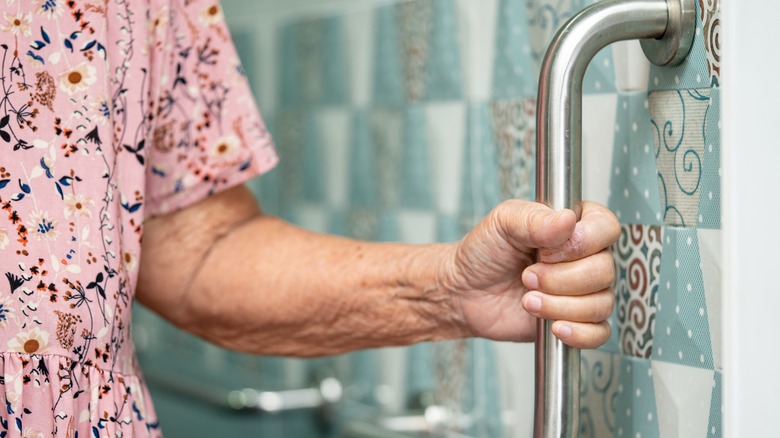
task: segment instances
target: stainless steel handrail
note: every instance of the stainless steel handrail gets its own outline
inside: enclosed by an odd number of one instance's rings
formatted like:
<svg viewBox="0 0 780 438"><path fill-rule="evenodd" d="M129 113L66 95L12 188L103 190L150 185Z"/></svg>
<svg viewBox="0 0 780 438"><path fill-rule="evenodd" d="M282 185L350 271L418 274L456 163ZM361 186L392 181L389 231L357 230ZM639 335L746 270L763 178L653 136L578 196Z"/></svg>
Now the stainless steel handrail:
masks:
<svg viewBox="0 0 780 438"><path fill-rule="evenodd" d="M582 83L586 69L592 58L602 49L613 42L635 39L646 39L642 45L649 59L659 65L678 63L685 59L691 46L695 29L695 6L693 0L604 0L588 7L569 20L557 33L547 51L540 76L537 115L537 201L545 204L556 210L573 209L579 217L581 211L582 183L581 179ZM534 438L571 438L577 436L579 424L579 379L580 351L565 345L551 333L552 321L539 320L536 344L536 403Z"/></svg>

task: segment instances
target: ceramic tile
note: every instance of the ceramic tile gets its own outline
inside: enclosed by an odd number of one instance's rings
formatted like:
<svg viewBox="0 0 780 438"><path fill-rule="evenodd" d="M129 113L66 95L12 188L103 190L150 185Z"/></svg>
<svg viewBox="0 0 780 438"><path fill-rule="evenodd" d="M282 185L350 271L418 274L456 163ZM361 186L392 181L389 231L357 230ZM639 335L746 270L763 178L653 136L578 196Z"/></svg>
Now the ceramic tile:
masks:
<svg viewBox="0 0 780 438"><path fill-rule="evenodd" d="M352 106L358 108L366 107L373 98L372 94L374 89L372 73L374 68L373 62L376 58L373 52L375 48L375 25L378 20L372 19L372 8L347 13L344 18L344 30L346 45L345 61L349 82L347 86Z"/></svg>
<svg viewBox="0 0 780 438"><path fill-rule="evenodd" d="M344 207L350 202L349 195L349 186L352 120L355 113L347 108L337 107L327 107L317 111L317 130L321 136L320 140L322 161L319 165L325 170L325 191L322 201L326 202L332 207Z"/></svg>
<svg viewBox="0 0 780 438"><path fill-rule="evenodd" d="M620 355L601 351L583 350L581 357L580 421L579 438L598 438L614 436L616 428L617 396L620 383Z"/></svg>
<svg viewBox="0 0 780 438"><path fill-rule="evenodd" d="M650 114L645 93L628 93L619 95L617 106L617 120L614 127L614 146L612 158L610 194L608 205L622 223L639 223L649 225L659 225L663 223L661 200L658 187L658 173L649 124Z"/></svg>
<svg viewBox="0 0 780 438"><path fill-rule="evenodd" d="M502 198L516 198L528 200L535 200L536 158L536 99L498 101L491 103L492 132L497 150L498 167Z"/></svg>
<svg viewBox="0 0 780 438"><path fill-rule="evenodd" d="M492 98L494 67L497 51L498 26L497 21L500 17L498 13L500 0L483 0L476 2L469 0L455 0L461 31L461 41L460 46L461 56L464 66L463 72L464 78L465 98L470 101L485 101Z"/></svg>
<svg viewBox="0 0 780 438"><path fill-rule="evenodd" d="M707 433L713 389L714 371L657 361L653 361L652 370L657 408L658 427L661 437L698 437L712 436Z"/></svg>
<svg viewBox="0 0 780 438"><path fill-rule="evenodd" d="M400 203L401 171L400 167L403 151L404 118L401 111L392 109L375 109L371 111L370 118L372 140L374 147L377 173L376 174L380 205L384 207L397 207Z"/></svg>
<svg viewBox="0 0 780 438"><path fill-rule="evenodd" d="M323 199L327 190L325 172L327 171L322 164L324 155L321 142L322 136L314 112L310 112L304 116L302 153L301 158L302 171L299 175L303 180L303 184L302 191L303 199L309 202L317 202Z"/></svg>
<svg viewBox="0 0 780 438"><path fill-rule="evenodd" d="M396 18L396 11L394 5L387 5L375 9L375 25L373 83L373 104L383 106L397 106L402 104L405 96L404 77L404 68L400 50L400 38L398 24Z"/></svg>
<svg viewBox="0 0 780 438"><path fill-rule="evenodd" d="M320 68L322 85L322 103L329 105L343 105L349 101L347 82L349 76L347 75L344 33L344 23L342 17L335 16L323 19L322 52L322 64Z"/></svg>
<svg viewBox="0 0 780 438"><path fill-rule="evenodd" d="M709 438L720 438L724 436L723 425L724 406L723 403L723 373L719 371L715 371L712 389L712 393L709 416L709 423L706 436Z"/></svg>
<svg viewBox="0 0 780 438"><path fill-rule="evenodd" d="M692 436L690 435L664 435L659 433L659 416L666 406L657 400L658 390L655 384L657 378L655 370L649 360L620 356L620 374L615 403L616 410L615 414L616 418L613 437L640 437L649 438L663 436Z"/></svg>
<svg viewBox="0 0 780 438"><path fill-rule="evenodd" d="M434 194L432 189L433 169L431 165L425 111L421 106L414 105L407 108L404 115L404 123L403 154L400 171L401 175L400 202L401 206L408 208L426 209L434 205Z"/></svg>
<svg viewBox="0 0 780 438"><path fill-rule="evenodd" d="M721 125L720 114L720 88L712 88L709 105L705 116L704 151L704 157L702 165L702 187L700 192L698 226L699 228L720 229L722 216L721 199L721 177L722 169L721 164L720 129Z"/></svg>
<svg viewBox="0 0 780 438"><path fill-rule="evenodd" d="M455 215L458 209L463 166L468 162L464 160L464 151L469 130L468 124L469 116L468 104L464 102L441 103L441 102L425 104L425 122L427 126L427 137L430 150L432 181L432 190L436 195L433 204L438 211L444 214Z"/></svg>
<svg viewBox="0 0 780 438"><path fill-rule="evenodd" d="M425 82L425 96L427 101L448 100L456 100L463 97L463 79L461 57L459 45L460 33L454 0L434 0L431 27L429 39Z"/></svg>
<svg viewBox="0 0 780 438"><path fill-rule="evenodd" d="M723 268L722 263L722 232L718 230L697 229L697 236L701 265L702 277L706 300L708 321L710 332L714 369L723 370L723 360L722 341L723 337L722 304L723 300L722 277Z"/></svg>
<svg viewBox="0 0 780 438"><path fill-rule="evenodd" d="M709 323L709 316L712 311L707 306L707 298L704 287L699 249L698 235L695 229L666 227L663 232L664 243L662 256L657 310L653 336L653 359L713 370L713 354Z"/></svg>
<svg viewBox="0 0 780 438"><path fill-rule="evenodd" d="M523 2L508 0L501 0L498 8L493 75L493 98L504 99L530 98L536 95L538 70L533 61L532 50L529 34L529 21L526 8Z"/></svg>
<svg viewBox="0 0 780 438"><path fill-rule="evenodd" d="M379 204L379 190L377 186L376 175L378 166L368 112L360 109L354 113L352 120L349 165L349 187L348 185L350 203L356 207L369 208L376 208Z"/></svg>
<svg viewBox="0 0 780 438"><path fill-rule="evenodd" d="M663 229L659 226L623 225L621 235L613 251L616 267L615 293L616 297L616 318L622 355L644 358L650 358L653 348L653 329L656 319L656 305L658 293L663 243Z"/></svg>
<svg viewBox="0 0 780 438"><path fill-rule="evenodd" d="M645 55L638 40L616 42L612 45L613 57L615 64L616 88L621 92L630 92L647 91L649 87L650 62Z"/></svg>
<svg viewBox="0 0 780 438"><path fill-rule="evenodd" d="M705 149L706 116L710 105L710 89L700 90L677 90L650 93L649 98L652 132L652 139L655 150L658 172L658 179L664 223L668 225L695 227L699 222L699 204L701 191L704 161L706 160Z"/></svg>
<svg viewBox="0 0 780 438"><path fill-rule="evenodd" d="M617 93L602 93L583 96L582 135L582 195L584 199L607 205L609 200L611 176L610 167L610 158L613 152L614 134L614 125L617 113L619 97Z"/></svg>
<svg viewBox="0 0 780 438"><path fill-rule="evenodd" d="M497 166L496 149L490 127L490 116L488 107L484 104L474 104L469 107L467 140L464 152L464 164L461 174L459 218L461 230L465 232L470 229L501 201L500 184L495 171Z"/></svg>
<svg viewBox="0 0 780 438"><path fill-rule="evenodd" d="M405 84L405 91L406 99L410 102L419 102L425 96L425 73L427 60L430 55L430 43L429 36L433 19L434 5L434 0L417 0L406 2L400 2L395 5L398 23L401 48L401 55Z"/></svg>

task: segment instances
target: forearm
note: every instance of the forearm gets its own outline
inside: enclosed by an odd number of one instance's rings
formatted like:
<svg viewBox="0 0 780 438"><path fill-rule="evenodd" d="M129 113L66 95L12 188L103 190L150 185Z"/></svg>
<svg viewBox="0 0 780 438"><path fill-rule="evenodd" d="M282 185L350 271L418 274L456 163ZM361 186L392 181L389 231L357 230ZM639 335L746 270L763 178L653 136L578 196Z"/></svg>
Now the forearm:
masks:
<svg viewBox="0 0 780 438"><path fill-rule="evenodd" d="M446 244L418 246L392 243L370 243L310 232L263 214L254 206L224 216L217 200L217 205L201 210L195 218L187 211L161 221L145 233L138 292L141 301L177 325L215 343L235 350L252 353L303 356L327 355L368 347L409 344L416 342L465 336L467 331L454 298L441 283L455 248ZM248 204L251 200L240 194L236 200L228 194L225 202ZM197 228L205 223L214 225L206 232Z"/></svg>
<svg viewBox="0 0 780 438"><path fill-rule="evenodd" d="M258 216L215 244L185 297L194 319L188 324L191 330L202 336L232 349L257 353L293 355L321 355L383 345L401 345L428 340L451 338L463 335L463 323L455 318L458 312L451 296L440 284L442 265L451 255L452 247L448 245L416 246L362 242L309 232L269 216Z"/></svg>

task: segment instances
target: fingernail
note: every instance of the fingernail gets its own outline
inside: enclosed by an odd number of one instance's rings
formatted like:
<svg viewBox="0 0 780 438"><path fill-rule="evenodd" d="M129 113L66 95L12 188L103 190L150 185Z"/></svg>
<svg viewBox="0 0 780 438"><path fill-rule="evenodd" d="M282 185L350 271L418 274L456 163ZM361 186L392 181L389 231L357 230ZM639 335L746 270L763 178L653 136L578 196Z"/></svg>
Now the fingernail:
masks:
<svg viewBox="0 0 780 438"><path fill-rule="evenodd" d="M532 313L537 313L541 311L542 303L541 299L536 296L529 296L525 301L525 306L526 310Z"/></svg>
<svg viewBox="0 0 780 438"><path fill-rule="evenodd" d="M559 324L556 331L557 335L560 339L564 340L568 338L572 335L573 331L571 327L569 325L565 324Z"/></svg>
<svg viewBox="0 0 780 438"><path fill-rule="evenodd" d="M539 290L539 283L538 276L533 272L527 269L523 275L523 283L528 289L533 290Z"/></svg>

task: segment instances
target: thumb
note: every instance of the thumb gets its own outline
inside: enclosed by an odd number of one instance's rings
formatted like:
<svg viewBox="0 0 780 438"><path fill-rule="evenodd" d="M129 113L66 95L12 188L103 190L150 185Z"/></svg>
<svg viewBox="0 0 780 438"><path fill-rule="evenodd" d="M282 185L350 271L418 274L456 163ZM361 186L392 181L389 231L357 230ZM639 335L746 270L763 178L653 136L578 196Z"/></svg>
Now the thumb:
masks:
<svg viewBox="0 0 780 438"><path fill-rule="evenodd" d="M503 203L494 210L498 230L510 244L521 250L528 251L541 248L557 248L564 244L571 236L574 231L577 221L577 217L573 210L565 209L557 212L542 204L518 200L511 200Z"/></svg>

